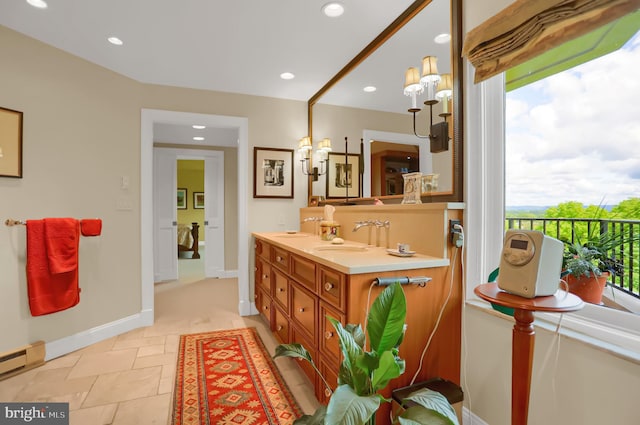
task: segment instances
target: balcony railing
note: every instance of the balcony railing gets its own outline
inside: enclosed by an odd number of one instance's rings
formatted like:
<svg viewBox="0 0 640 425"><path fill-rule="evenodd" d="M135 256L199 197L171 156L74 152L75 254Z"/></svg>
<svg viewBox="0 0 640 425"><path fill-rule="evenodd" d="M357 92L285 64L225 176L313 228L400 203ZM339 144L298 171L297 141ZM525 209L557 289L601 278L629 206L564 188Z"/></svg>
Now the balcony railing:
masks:
<svg viewBox="0 0 640 425"><path fill-rule="evenodd" d="M593 235L595 231L600 234L611 233L625 235L625 239L633 239L640 234L640 221L633 220L586 219L580 218L505 218L505 229L519 229L538 230L549 236L565 241L575 242L579 240L585 241L587 235ZM611 257L623 263L624 273L620 274L612 274L609 283L612 287L640 299L640 273L638 261L640 254L640 241L624 243L614 251L607 254Z"/></svg>

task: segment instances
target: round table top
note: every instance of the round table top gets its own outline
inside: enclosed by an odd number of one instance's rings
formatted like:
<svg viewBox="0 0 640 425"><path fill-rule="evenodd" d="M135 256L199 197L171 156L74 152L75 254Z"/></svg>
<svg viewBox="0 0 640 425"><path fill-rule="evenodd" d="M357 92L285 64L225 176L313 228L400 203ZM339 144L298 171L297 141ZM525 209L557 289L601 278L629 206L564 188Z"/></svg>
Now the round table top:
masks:
<svg viewBox="0 0 640 425"><path fill-rule="evenodd" d="M567 312L580 310L584 306L584 302L576 295L560 290L556 291L554 295L531 298L527 298L506 292L499 288L497 283L485 283L476 287L474 291L479 297L487 301L506 307L523 310L535 311L558 312Z"/></svg>

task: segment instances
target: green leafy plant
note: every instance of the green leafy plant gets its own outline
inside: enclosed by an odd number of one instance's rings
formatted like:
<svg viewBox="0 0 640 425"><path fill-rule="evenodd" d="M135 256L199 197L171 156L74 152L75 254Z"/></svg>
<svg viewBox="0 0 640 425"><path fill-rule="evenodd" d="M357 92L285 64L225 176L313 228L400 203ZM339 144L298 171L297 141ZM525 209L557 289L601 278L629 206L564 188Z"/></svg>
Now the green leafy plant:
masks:
<svg viewBox="0 0 640 425"><path fill-rule="evenodd" d="M282 344L276 347L275 357L292 357L308 360L332 394L327 406L322 406L312 415L305 415L294 422L300 425L322 424L339 425L362 425L375 423L375 414L381 403L390 401L378 393L393 380L405 372L405 362L399 355L399 348L405 334L406 300L402 287L398 282L386 287L375 300L367 316L366 328L369 339L370 351L366 351L366 338L361 325L348 324L344 326L337 320L328 316L338 335L343 359L339 370L338 385L335 391L321 375L310 354L300 343ZM409 398L415 405L404 411L395 423L404 424L443 424L458 425L456 414L446 398L438 392L425 389L411 394Z"/></svg>

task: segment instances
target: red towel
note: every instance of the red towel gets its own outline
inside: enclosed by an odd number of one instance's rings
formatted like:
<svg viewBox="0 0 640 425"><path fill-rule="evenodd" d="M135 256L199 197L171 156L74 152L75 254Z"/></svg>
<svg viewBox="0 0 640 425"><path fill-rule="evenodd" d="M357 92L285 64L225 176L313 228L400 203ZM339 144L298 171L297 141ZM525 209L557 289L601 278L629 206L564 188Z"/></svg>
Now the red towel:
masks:
<svg viewBox="0 0 640 425"><path fill-rule="evenodd" d="M99 236L101 233L102 223L102 219L83 219L80 221L81 233L84 236Z"/></svg>
<svg viewBox="0 0 640 425"><path fill-rule="evenodd" d="M78 304L80 289L78 285L78 257L79 225L76 220L76 228L70 232L75 234L75 256L73 252L73 234L65 239L61 229L71 223L64 220L59 227L53 221L45 227L45 220L27 220L27 260L26 267L29 304L32 316L36 316L48 314L67 309ZM75 267L66 272L58 273L52 272L50 266L52 262L56 269L66 269L75 262ZM54 258L48 259L48 245L52 245L54 250ZM60 247L53 241L46 241L49 233L60 242Z"/></svg>
<svg viewBox="0 0 640 425"><path fill-rule="evenodd" d="M71 218L44 218L44 229L46 252L49 264L49 269L51 273L66 273L78 268L78 254L80 227L78 220Z"/></svg>

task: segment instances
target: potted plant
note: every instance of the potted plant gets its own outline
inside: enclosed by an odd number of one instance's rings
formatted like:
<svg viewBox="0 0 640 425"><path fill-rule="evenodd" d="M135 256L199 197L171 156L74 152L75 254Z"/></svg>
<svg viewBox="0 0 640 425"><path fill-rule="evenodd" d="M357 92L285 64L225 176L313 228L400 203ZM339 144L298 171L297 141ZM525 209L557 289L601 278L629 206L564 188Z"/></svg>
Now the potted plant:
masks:
<svg viewBox="0 0 640 425"><path fill-rule="evenodd" d="M327 406L321 406L312 416L306 415L296 420L294 424L364 425L375 425L375 415L381 403L390 401L378 393L393 379L404 373L406 363L399 356L399 347L403 339L405 330L406 300L402 287L398 282L386 287L375 300L367 316L366 326L370 351L366 351L367 340L361 325L348 324L344 326L336 319L329 317L339 337L343 360L340 368L337 388L333 389L320 374L309 353L303 346L297 343L278 345L274 357L285 356L308 360L332 394ZM427 389L423 389L409 395L408 399L417 404L403 412L394 422L402 424L440 424L459 425L455 411L446 398L438 392Z"/></svg>
<svg viewBox="0 0 640 425"><path fill-rule="evenodd" d="M569 292L576 294L584 301L595 304L601 304L603 293L610 275L615 274L622 277L624 270L624 246L638 240L638 235L630 236L620 232L606 232L588 236L586 241L565 242L565 250L563 258L563 275L568 285ZM615 252L619 257L614 256Z"/></svg>

